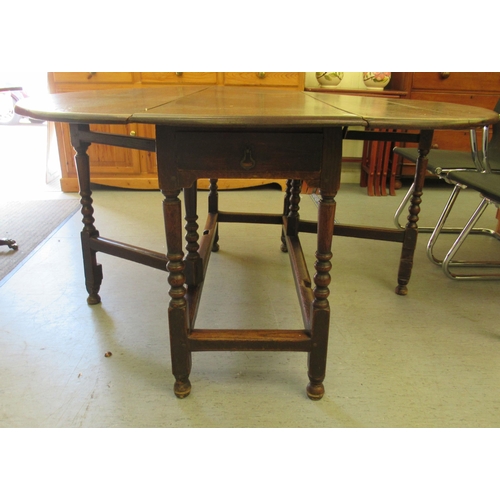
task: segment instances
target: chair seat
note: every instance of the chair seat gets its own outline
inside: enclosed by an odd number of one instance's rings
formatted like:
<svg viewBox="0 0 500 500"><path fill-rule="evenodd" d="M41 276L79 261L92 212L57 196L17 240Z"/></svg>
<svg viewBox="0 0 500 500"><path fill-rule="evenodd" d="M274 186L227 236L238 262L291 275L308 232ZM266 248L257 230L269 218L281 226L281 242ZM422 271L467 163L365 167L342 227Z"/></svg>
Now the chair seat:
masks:
<svg viewBox="0 0 500 500"><path fill-rule="evenodd" d="M500 175L497 173L483 173L475 171L453 171L448 173L447 178L456 183L464 185L477 191L485 197L496 203L500 203Z"/></svg>
<svg viewBox="0 0 500 500"><path fill-rule="evenodd" d="M434 175L440 175L442 171L458 169L465 169L476 170L472 157L470 152L452 151L447 150L431 149L427 156L428 161L427 170ZM395 153L414 163L416 163L418 156L418 150L415 148L409 148L398 147L394 148L394 153ZM500 170L500 165L497 166Z"/></svg>

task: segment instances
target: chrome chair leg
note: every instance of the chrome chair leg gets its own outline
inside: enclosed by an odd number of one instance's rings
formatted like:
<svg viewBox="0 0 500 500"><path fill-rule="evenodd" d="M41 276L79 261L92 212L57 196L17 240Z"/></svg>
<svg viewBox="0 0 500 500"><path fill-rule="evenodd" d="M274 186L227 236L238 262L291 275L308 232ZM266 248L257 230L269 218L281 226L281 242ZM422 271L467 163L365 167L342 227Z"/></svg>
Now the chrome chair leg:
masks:
<svg viewBox="0 0 500 500"><path fill-rule="evenodd" d="M400 221L400 219L408 204L413 193L414 185L413 183L412 185L402 200L396 211L393 219L396 228L400 229L404 229L404 227ZM471 231L472 234L480 234L492 236L499 240L500 240L500 235L490 228L473 228ZM462 231L463 227L441 227L440 233L458 234ZM435 231L435 227L431 227L419 226L418 229L419 233L432 233ZM453 204L456 200L463 187L455 191L455 187L448 200L447 205L449 204L452 197L453 197Z"/></svg>
<svg viewBox="0 0 500 500"><path fill-rule="evenodd" d="M405 227L401 224L400 219L401 215L405 210L412 196L415 187L415 183L413 182L410 188L404 197L396 211L394 217L394 223L397 229L405 229ZM419 228L419 231L422 231L422 228Z"/></svg>
<svg viewBox="0 0 500 500"><path fill-rule="evenodd" d="M500 279L500 273L482 274L461 274L453 273L449 268L459 266L464 267L487 268L496 267L500 267L500 261L453 261L453 258L467 237L472 231L476 222L477 222L491 201L484 198L479 205L446 255L442 262L442 268L445 275L451 279L460 280L496 280Z"/></svg>
<svg viewBox="0 0 500 500"><path fill-rule="evenodd" d="M442 260L440 260L435 257L433 252L435 244L440 234L444 232L450 232L450 229L454 229L454 232L459 233L463 228L446 228L445 231L443 227L460 192L464 188L460 185L456 184L440 216L427 244L426 251L428 257L430 261L437 265L442 265Z"/></svg>

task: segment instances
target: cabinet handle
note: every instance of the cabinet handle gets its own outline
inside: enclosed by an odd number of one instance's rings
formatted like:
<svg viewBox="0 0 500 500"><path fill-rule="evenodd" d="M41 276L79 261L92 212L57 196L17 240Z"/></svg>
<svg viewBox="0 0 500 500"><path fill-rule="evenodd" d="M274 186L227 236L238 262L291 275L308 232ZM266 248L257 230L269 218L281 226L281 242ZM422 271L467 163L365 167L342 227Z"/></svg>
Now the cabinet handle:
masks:
<svg viewBox="0 0 500 500"><path fill-rule="evenodd" d="M181 76L183 75L183 72L175 72L175 75L180 77Z"/></svg>
<svg viewBox="0 0 500 500"><path fill-rule="evenodd" d="M263 79L266 77L266 73L264 72L260 72L258 73L257 74L258 78Z"/></svg>
<svg viewBox="0 0 500 500"><path fill-rule="evenodd" d="M131 132L130 130L130 136L136 136L136 131L132 130Z"/></svg>
<svg viewBox="0 0 500 500"><path fill-rule="evenodd" d="M96 72L89 72L87 76L87 79L91 79L95 74L96 76Z"/></svg>
<svg viewBox="0 0 500 500"><path fill-rule="evenodd" d="M449 78L449 77L451 73L449 72L443 72L439 73L440 76L442 80Z"/></svg>
<svg viewBox="0 0 500 500"><path fill-rule="evenodd" d="M252 155L251 148L247 147L244 152L243 158L240 162L240 166L245 170L249 170L253 168L254 167L256 163L254 159L253 160Z"/></svg>

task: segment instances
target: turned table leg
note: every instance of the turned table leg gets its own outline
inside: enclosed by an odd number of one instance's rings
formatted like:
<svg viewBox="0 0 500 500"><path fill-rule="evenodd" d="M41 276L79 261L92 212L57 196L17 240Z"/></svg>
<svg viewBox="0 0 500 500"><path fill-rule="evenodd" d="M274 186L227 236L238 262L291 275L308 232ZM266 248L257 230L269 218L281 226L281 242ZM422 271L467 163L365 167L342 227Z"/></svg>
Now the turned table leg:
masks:
<svg viewBox="0 0 500 500"><path fill-rule="evenodd" d="M398 275L398 285L394 291L400 295L407 295L408 291L407 286L411 275L413 264L413 259L417 241L418 230L417 225L419 218L421 199L427 168L427 155L431 147L433 132L432 130L425 130L421 132L418 148L419 155L416 164L416 168L414 182L414 189L410 203L408 221L406 225Z"/></svg>
<svg viewBox="0 0 500 500"><path fill-rule="evenodd" d="M342 158L342 143L343 137L341 129L334 128L324 130L326 147L324 152L322 173L320 187L321 198L318 208L317 243L314 282L314 298L311 308L311 334L312 346L308 356L308 371L309 383L307 387L307 396L313 400L318 400L323 397L325 390L323 384L326 372L327 354L330 318L329 291L332 253L331 249L334 230L336 202L335 198L340 186L340 181Z"/></svg>
<svg viewBox="0 0 500 500"><path fill-rule="evenodd" d="M331 249L336 204L333 196L322 195L318 210L318 221L317 244L314 281L315 285L314 292L314 301L312 306L311 327L312 347L308 357L308 376L310 381L307 387L307 394L310 399L317 400L323 397L325 390L323 385L326 369L330 316L330 310L328 298L331 279L330 275L332 254Z"/></svg>
<svg viewBox="0 0 500 500"><path fill-rule="evenodd" d="M199 248L198 242L199 238L198 230L199 226L197 222L198 218L197 211L197 183L195 182L192 187L184 189L184 196L186 215L185 214L186 226L185 224L186 236L185 238L187 243L186 247L187 255L185 261L185 268L184 273L186 277L186 284L189 286L195 286L203 281L203 263L198 252Z"/></svg>
<svg viewBox="0 0 500 500"><path fill-rule="evenodd" d="M210 187L208 201L208 212L211 214L217 214L219 210L218 197L218 179L210 179ZM216 232L213 242L212 251L215 252L219 251L220 248L218 243L219 239L219 226L217 223Z"/></svg>
<svg viewBox="0 0 500 500"><path fill-rule="evenodd" d="M102 282L102 266L97 263L96 251L91 248L90 243L91 238L99 236L99 233L94 225L93 211L90 184L90 165L87 150L91 143L81 141L78 137L79 130L89 130L88 125L70 125L72 144L76 152L75 159L80 189L81 202L84 228L81 233L82 250L86 288L89 295L86 302L90 305L94 305L100 303L101 299L98 293Z"/></svg>
<svg viewBox="0 0 500 500"><path fill-rule="evenodd" d="M287 179L286 186L286 190L284 200L283 213L284 217L289 215L290 200L292 190L292 186L293 180L291 179ZM285 234L283 228L281 239L281 251L285 253L288 251L286 244L286 239Z"/></svg>
<svg viewBox="0 0 500 500"><path fill-rule="evenodd" d="M167 245L167 256L168 260L167 269L169 274L168 281L170 285L169 294L171 298L168 310L172 367L172 371L175 378L174 393L179 398L187 397L192 389L189 379L191 368L191 354L188 343L188 313L187 302L185 297L186 291L185 285L186 279L184 272L185 268L184 254L182 250L183 239L182 234L182 223L181 202L179 198L180 190L174 191L162 191L164 196L163 207Z"/></svg>

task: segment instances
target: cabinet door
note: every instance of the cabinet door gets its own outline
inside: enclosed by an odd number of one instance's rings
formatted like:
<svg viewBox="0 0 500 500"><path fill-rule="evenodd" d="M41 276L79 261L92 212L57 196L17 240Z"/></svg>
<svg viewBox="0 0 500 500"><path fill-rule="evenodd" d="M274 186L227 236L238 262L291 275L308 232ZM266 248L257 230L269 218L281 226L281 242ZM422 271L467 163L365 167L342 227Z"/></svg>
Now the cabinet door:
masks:
<svg viewBox="0 0 500 500"><path fill-rule="evenodd" d="M93 143L87 150L90 159L91 171L92 176L97 177L120 174L121 175L137 175L141 173L140 160L139 155L137 150L116 147ZM109 133L124 135L130 135L133 130L132 125L91 125L90 128L95 131ZM64 143L66 147L70 160L73 160L75 153L71 145L69 127L67 124L63 124Z"/></svg>

